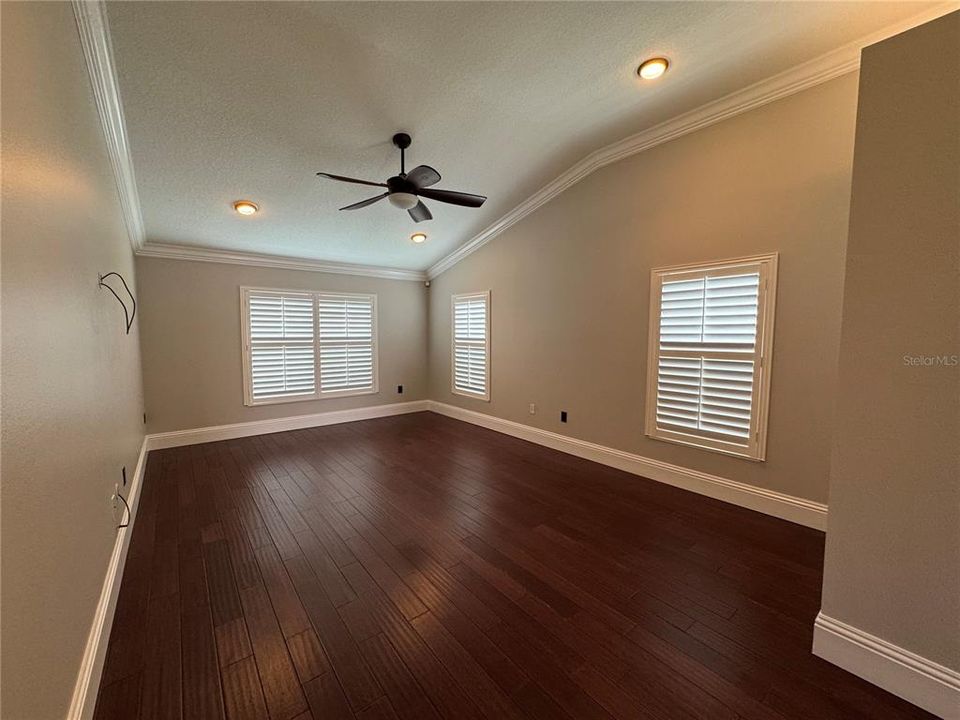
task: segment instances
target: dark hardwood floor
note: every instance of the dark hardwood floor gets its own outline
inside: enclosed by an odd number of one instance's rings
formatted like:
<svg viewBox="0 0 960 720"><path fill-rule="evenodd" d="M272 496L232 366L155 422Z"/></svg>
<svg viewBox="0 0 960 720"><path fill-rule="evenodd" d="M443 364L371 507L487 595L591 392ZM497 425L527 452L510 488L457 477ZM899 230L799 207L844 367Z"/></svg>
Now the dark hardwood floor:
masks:
<svg viewBox="0 0 960 720"><path fill-rule="evenodd" d="M434 719L509 718L772 720L786 718L843 719L933 717L810 654L821 583L823 534L430 413L409 415L161 451L151 452L97 704L96 718Z"/></svg>

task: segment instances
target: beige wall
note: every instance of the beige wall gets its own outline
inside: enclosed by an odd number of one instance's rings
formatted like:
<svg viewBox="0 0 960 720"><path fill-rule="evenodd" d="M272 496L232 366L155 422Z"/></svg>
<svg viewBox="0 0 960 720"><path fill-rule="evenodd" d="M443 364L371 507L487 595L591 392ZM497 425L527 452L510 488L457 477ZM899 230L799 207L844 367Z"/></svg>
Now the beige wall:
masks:
<svg viewBox="0 0 960 720"><path fill-rule="evenodd" d="M854 73L636 155L594 173L434 280L430 289L431 398L757 486L817 501L827 501L832 402L838 349L843 256L847 225L857 81ZM780 266L767 462L758 463L647 439L643 434L650 268L727 258L779 250ZM492 289L492 398L490 404L450 393L450 294ZM558 421L561 408L570 414L566 426ZM532 401L540 408L534 417L527 413Z"/></svg>
<svg viewBox="0 0 960 720"><path fill-rule="evenodd" d="M960 13L955 13L867 49L863 53L841 341L837 419L831 475L830 511L822 612L944 665L960 670L960 368L956 363L960 345ZM953 356L952 365L910 365L909 357Z"/></svg>
<svg viewBox="0 0 960 720"><path fill-rule="evenodd" d="M65 716L116 535L116 523L109 499L125 464L131 479L142 438L140 362L137 325L125 336L122 310L109 292L97 288L97 272L119 271L132 283L133 262L70 3L2 3L2 18L2 326L2 717L12 720L50 720Z"/></svg>
<svg viewBox="0 0 960 720"><path fill-rule="evenodd" d="M421 282L382 279L248 266L139 257L136 261L141 298L144 387L149 433L187 429L424 399L426 395L426 289ZM379 394L248 407L243 404L240 286L374 293L378 294L379 336ZM405 387L402 395L397 393L397 384Z"/></svg>

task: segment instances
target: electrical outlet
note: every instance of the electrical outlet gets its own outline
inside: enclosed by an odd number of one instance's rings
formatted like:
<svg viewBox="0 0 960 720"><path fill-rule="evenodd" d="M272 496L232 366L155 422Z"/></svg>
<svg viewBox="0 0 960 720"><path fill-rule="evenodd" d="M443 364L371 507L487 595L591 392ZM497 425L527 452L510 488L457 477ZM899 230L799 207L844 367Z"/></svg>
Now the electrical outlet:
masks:
<svg viewBox="0 0 960 720"><path fill-rule="evenodd" d="M533 415L536 414L536 404L534 403L530 403L529 406L529 414Z"/></svg>
<svg viewBox="0 0 960 720"><path fill-rule="evenodd" d="M119 509L122 502L119 500L120 488L119 484L115 484L114 488L114 492L111 498L112 507L115 511Z"/></svg>
<svg viewBox="0 0 960 720"><path fill-rule="evenodd" d="M397 388L397 392L398 394L402 394L403 392L403 385L398 385Z"/></svg>
<svg viewBox="0 0 960 720"><path fill-rule="evenodd" d="M563 424L567 422L567 411L563 410L565 411L561 411L560 416L560 420Z"/></svg>

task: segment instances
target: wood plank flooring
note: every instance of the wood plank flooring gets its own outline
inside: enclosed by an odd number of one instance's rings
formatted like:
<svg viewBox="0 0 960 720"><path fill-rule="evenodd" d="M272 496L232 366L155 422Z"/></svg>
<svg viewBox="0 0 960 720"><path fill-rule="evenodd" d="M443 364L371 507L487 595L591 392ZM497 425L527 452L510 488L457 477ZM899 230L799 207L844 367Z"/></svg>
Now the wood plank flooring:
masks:
<svg viewBox="0 0 960 720"><path fill-rule="evenodd" d="M736 720L920 718L933 717L810 654L812 626L819 604L823 534L430 413L417 414L151 452L97 702L97 719L389 719Z"/></svg>

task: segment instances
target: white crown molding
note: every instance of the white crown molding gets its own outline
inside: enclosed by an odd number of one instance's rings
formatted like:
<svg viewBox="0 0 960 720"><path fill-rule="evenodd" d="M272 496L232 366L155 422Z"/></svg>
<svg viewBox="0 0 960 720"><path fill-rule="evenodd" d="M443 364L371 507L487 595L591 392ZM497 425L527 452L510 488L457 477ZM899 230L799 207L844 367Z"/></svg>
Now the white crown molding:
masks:
<svg viewBox="0 0 960 720"><path fill-rule="evenodd" d="M814 654L946 720L960 720L960 672L941 665L846 623L827 616L820 612L815 620L813 647Z"/></svg>
<svg viewBox="0 0 960 720"><path fill-rule="evenodd" d="M829 53L593 152L477 235L424 271L403 270L253 253L230 252L203 247L174 246L158 243L145 244L145 233L114 63L105 3L100 0L72 0L83 50L120 198L125 223L134 251L143 256L261 266L409 280L425 280L434 278L567 189L599 168L734 116L825 82L858 69L860 52L864 47L956 10L960 3L948 1Z"/></svg>
<svg viewBox="0 0 960 720"><path fill-rule="evenodd" d="M148 442L146 436L142 442L136 468L130 484L127 502L130 513L127 526L118 530L98 602L82 658L69 709L66 716L67 720L88 720L93 717L110 634L115 613L128 549L139 504L148 450Z"/></svg>
<svg viewBox="0 0 960 720"><path fill-rule="evenodd" d="M118 82L116 75L105 4L95 0L73 0L72 4L78 27L82 49L95 98L98 113L117 187L124 221L133 251L137 251L145 242L145 233L131 156L128 142Z"/></svg>
<svg viewBox="0 0 960 720"><path fill-rule="evenodd" d="M205 262L210 262L328 273L353 275L400 280L425 281L427 277L424 271L360 265L264 254L219 250L209 248L151 243L146 243L137 252L138 256Z"/></svg>
<svg viewBox="0 0 960 720"><path fill-rule="evenodd" d="M826 530L827 506L821 503L742 483L556 433L443 403L431 400L426 402L430 411L473 424L611 467L645 478L673 486L819 530Z"/></svg>
<svg viewBox="0 0 960 720"><path fill-rule="evenodd" d="M722 121L857 70L860 63L860 53L863 48L937 18L960 7L960 3L950 2L940 5L774 76L761 81L593 152L563 173L471 239L427 269L427 279L433 279L480 248L507 229L593 172L607 165Z"/></svg>

